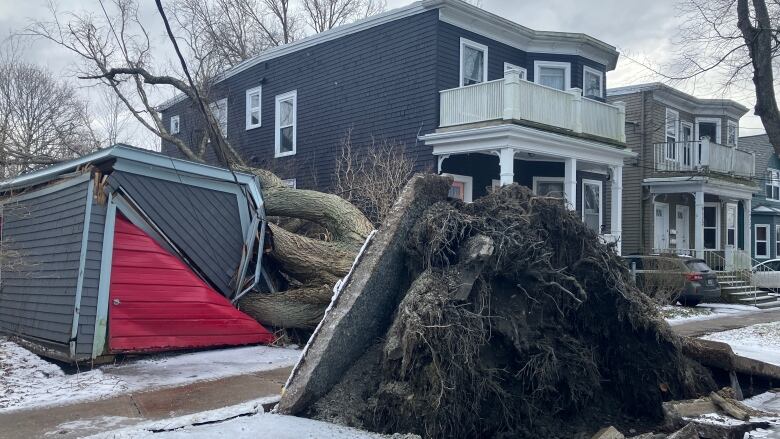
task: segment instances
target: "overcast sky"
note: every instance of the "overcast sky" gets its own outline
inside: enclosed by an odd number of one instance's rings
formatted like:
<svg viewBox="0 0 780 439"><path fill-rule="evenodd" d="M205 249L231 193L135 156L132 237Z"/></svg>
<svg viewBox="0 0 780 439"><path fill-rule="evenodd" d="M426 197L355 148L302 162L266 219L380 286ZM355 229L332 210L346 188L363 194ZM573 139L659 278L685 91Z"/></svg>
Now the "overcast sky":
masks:
<svg viewBox="0 0 780 439"><path fill-rule="evenodd" d="M607 74L607 84L611 87L661 80L643 65L663 66L672 62L674 58L672 39L679 24L677 0L482 0L481 7L532 29L586 33L617 47L621 55L616 70ZM32 19L45 19L49 17L46 0L0 0L0 37L22 30ZM754 92L749 88L723 90L715 84L717 77L674 85L699 97L735 99L751 109L754 103ZM27 50L26 59L67 75L72 74L74 59L66 50L38 41ZM142 16L147 19L147 26L158 33L161 46L168 42L163 39L164 29L152 0L140 0ZM98 0L59 0L58 7L62 11L86 9L98 13L99 7ZM751 112L741 120L741 136L763 133L760 121ZM388 0L388 8L395 8L410 3L404 0ZM169 53L166 46L164 52Z"/></svg>

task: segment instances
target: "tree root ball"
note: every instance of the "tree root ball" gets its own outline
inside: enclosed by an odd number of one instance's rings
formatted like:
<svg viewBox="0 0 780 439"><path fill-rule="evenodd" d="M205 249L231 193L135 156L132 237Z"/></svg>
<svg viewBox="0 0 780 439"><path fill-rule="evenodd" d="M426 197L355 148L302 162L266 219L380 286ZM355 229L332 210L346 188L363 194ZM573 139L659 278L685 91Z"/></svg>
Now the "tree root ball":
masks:
<svg viewBox="0 0 780 439"><path fill-rule="evenodd" d="M661 318L651 301L631 284L627 269L620 257L559 200L536 196L525 188L512 184L470 204L453 202L433 204L416 225L406 242L411 285L398 307L387 333L369 353L377 361L358 361L354 367L371 370L351 370L331 392L311 407L309 415L386 433L414 433L426 437L573 437L577 432L630 419L651 422L661 420L663 400L697 397L716 388L707 369L683 356L679 340ZM479 267L465 258L463 248L475 236L493 244L482 254ZM463 285L471 286L464 296ZM338 401L353 401L342 406Z"/></svg>

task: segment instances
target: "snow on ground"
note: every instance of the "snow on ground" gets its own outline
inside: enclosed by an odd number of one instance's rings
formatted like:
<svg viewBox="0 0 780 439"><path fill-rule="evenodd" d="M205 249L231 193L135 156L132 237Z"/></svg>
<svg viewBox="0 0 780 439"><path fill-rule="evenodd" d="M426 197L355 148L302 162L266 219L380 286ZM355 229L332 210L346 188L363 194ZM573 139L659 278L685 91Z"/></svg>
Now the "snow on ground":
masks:
<svg viewBox="0 0 780 439"><path fill-rule="evenodd" d="M701 337L703 339L724 342L731 346L735 354L780 366L780 322L758 324L737 329L714 333Z"/></svg>
<svg viewBox="0 0 780 439"><path fill-rule="evenodd" d="M382 438L386 436L314 420L282 415L263 413L262 404L268 402L267 398L219 409L160 421L149 422L122 429L104 432L88 437L88 439L127 439L146 438L153 434L155 438L164 439L185 438L189 439L234 438L255 438L259 436L280 439L329 438L339 439Z"/></svg>
<svg viewBox="0 0 780 439"><path fill-rule="evenodd" d="M240 347L180 354L168 354L130 361L124 363L101 366L91 370L70 374L66 373L57 365L47 361L10 341L0 338L0 412L26 408L69 404L77 402L107 398L130 392L135 392L182 385L199 381L206 381L291 366L296 363L301 350L260 346Z"/></svg>
<svg viewBox="0 0 780 439"><path fill-rule="evenodd" d="M666 305L660 308L661 313L668 323L673 326L679 324L697 320L707 320L714 319L726 316L741 315L750 313L761 312L761 310L753 306L736 304L722 303L705 303L692 307L686 307L679 305Z"/></svg>

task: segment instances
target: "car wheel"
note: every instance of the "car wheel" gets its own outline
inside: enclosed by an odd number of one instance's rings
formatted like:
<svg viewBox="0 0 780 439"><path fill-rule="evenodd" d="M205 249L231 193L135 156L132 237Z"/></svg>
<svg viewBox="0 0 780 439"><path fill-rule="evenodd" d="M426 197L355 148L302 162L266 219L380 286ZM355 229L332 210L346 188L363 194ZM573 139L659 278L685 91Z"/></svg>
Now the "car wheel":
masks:
<svg viewBox="0 0 780 439"><path fill-rule="evenodd" d="M685 298L681 298L680 301L684 306L694 307L700 303L702 299Z"/></svg>

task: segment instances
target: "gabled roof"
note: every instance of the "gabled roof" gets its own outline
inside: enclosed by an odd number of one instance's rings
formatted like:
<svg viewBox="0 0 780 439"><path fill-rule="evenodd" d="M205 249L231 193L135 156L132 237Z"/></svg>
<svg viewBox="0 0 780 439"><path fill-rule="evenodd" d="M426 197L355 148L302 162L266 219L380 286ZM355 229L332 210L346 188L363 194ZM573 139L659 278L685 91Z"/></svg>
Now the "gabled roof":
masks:
<svg viewBox="0 0 780 439"><path fill-rule="evenodd" d="M699 98L662 83L658 82L612 88L607 90L607 96L609 97L625 95L637 93L644 91L654 91L654 98L674 106L684 111L694 114L721 115L730 117L737 120L747 113L748 108L741 104L731 99L715 99Z"/></svg>
<svg viewBox="0 0 780 439"><path fill-rule="evenodd" d="M263 62L351 34L407 17L433 10L439 10L440 19L444 21L526 51L561 54L581 55L605 65L608 71L615 68L619 54L614 46L585 34L534 30L460 0L421 0L414 3L344 25L283 45L269 49L258 55L242 62L215 77L214 84L222 81ZM160 112L184 99L186 95L180 94L157 107Z"/></svg>

